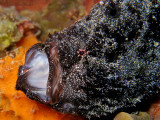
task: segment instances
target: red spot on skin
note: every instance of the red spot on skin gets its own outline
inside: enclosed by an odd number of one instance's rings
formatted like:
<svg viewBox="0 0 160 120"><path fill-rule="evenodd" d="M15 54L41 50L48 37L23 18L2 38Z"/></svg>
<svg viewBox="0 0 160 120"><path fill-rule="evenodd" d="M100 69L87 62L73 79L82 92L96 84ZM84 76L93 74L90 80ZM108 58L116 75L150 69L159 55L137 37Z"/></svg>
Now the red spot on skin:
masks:
<svg viewBox="0 0 160 120"><path fill-rule="evenodd" d="M88 53L85 49L79 49L79 51L77 52L80 57L85 57L83 56L88 55Z"/></svg>

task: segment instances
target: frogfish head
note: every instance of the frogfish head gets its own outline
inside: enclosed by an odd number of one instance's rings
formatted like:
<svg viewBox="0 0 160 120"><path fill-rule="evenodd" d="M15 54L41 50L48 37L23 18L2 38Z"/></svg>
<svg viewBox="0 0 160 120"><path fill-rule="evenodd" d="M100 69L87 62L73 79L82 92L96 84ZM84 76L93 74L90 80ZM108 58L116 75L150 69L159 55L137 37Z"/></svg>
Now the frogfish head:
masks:
<svg viewBox="0 0 160 120"><path fill-rule="evenodd" d="M16 85L16 89L18 90L22 90L30 99L33 99L41 102L42 103L51 105L55 104L59 101L60 97L62 94L61 75L61 68L57 54L57 49L55 45L54 44L50 45L47 45L47 46L41 43L38 43L31 47L27 52L25 57L25 61L24 65L19 67L18 78Z"/></svg>

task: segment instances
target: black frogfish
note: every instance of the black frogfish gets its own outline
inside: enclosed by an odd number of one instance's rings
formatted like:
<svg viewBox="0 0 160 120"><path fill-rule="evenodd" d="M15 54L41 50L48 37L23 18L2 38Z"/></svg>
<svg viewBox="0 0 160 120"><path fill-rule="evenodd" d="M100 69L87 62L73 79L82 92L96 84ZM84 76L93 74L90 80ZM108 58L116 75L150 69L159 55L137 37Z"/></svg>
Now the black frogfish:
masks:
<svg viewBox="0 0 160 120"><path fill-rule="evenodd" d="M131 112L145 109L153 99L157 97L160 92L160 14L160 0L104 0L96 4L92 9L89 15L86 16L71 26L61 31L49 36L45 43L46 44L40 43L36 44L31 47L26 54L25 60L25 64L19 67L18 79L16 85L16 90L21 90L31 99L33 99L50 106L55 109L64 113L69 113L83 116L87 118L112 118L117 113L121 111Z"/></svg>

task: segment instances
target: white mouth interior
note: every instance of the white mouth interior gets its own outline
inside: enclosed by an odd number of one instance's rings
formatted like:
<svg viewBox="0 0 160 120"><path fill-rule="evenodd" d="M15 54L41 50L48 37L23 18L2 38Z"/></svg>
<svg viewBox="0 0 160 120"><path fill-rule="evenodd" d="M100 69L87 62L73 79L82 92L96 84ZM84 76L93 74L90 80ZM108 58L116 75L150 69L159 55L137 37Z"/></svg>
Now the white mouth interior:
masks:
<svg viewBox="0 0 160 120"><path fill-rule="evenodd" d="M42 52L37 50L32 50L26 55L25 66L26 70L24 71L28 72L27 81L26 81L32 91L33 92L39 96L39 97L45 101L47 100L46 91L47 93L47 83L49 75L49 64L47 56L42 50Z"/></svg>

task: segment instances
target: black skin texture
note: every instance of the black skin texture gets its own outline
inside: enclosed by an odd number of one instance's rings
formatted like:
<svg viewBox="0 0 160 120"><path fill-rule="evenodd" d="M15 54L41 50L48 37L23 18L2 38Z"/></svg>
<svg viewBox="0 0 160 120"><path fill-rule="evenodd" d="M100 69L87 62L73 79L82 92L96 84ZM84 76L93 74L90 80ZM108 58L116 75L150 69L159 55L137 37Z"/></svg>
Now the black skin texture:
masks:
<svg viewBox="0 0 160 120"><path fill-rule="evenodd" d="M84 116L87 118L96 119L104 119L102 118L112 119L114 115L121 111L133 112L140 110L146 110L150 103L157 97L160 92L160 29L160 0L109 0L105 0L100 3L98 3L94 6L89 15L68 28L67 28L62 31L49 36L49 37L45 44L48 45L54 43L58 49L58 55L59 61L63 70L62 77L63 94L61 96L59 102L51 106L55 109L62 112L76 114ZM86 51L82 53L78 52L83 50Z"/></svg>

